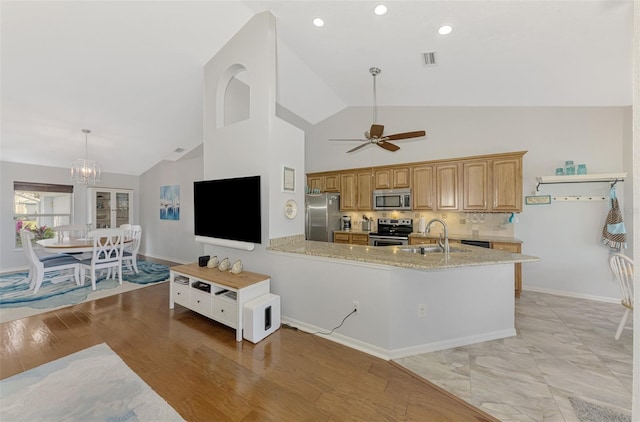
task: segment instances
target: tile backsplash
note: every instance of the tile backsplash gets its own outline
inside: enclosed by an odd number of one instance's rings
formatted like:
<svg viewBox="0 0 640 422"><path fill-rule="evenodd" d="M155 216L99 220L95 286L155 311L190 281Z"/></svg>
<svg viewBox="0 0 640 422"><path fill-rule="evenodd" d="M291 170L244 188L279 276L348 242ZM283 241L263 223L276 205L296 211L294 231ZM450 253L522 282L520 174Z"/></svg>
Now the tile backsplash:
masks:
<svg viewBox="0 0 640 422"><path fill-rule="evenodd" d="M435 212L397 211L371 212L343 212L342 215L347 215L351 217L352 225L352 229L357 230L361 230L361 222L364 216L373 218L374 222L371 232L377 230L377 219L382 218L391 218L396 219L409 218L413 219L414 231L418 231L418 221L421 216L424 217L427 222L435 217L445 221L451 234L462 234L471 236L475 235L507 237L514 237L515 229L515 224L508 222L512 213L477 213L455 212ZM442 230L442 225L435 225L433 231L434 235L438 233Z"/></svg>

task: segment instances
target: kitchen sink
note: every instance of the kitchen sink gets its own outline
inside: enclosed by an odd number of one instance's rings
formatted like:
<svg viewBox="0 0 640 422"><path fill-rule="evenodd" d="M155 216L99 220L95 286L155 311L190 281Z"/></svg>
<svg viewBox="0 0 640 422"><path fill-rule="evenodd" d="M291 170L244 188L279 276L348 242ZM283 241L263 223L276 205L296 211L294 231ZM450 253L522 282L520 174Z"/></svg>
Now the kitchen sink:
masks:
<svg viewBox="0 0 640 422"><path fill-rule="evenodd" d="M430 246L415 246L400 248L401 251L410 253L421 254L439 253L443 253L442 248L436 245ZM469 250L467 249L451 246L450 247L450 252L468 252Z"/></svg>

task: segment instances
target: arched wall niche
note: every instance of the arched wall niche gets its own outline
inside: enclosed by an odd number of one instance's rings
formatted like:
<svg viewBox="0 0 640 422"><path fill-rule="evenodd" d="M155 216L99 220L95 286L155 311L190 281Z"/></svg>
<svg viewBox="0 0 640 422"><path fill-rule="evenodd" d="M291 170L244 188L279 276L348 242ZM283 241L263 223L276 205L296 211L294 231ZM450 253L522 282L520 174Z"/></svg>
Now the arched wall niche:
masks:
<svg viewBox="0 0 640 422"><path fill-rule="evenodd" d="M225 127L250 118L250 80L248 70L242 65L238 64L234 64L225 71L219 81L216 96L217 105L216 109L218 112L216 118L218 128Z"/></svg>

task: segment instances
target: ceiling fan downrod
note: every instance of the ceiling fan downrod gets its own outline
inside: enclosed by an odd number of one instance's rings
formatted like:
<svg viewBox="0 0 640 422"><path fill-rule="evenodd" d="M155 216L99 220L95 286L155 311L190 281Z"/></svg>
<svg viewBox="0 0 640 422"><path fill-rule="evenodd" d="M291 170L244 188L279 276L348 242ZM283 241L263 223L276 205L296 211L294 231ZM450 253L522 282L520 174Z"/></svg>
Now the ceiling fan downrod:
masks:
<svg viewBox="0 0 640 422"><path fill-rule="evenodd" d="M373 119L372 123L375 124L377 121L377 97L376 80L376 76L380 74L381 73L381 69L376 67L372 67L368 70L373 77L373 101L374 105L373 110Z"/></svg>

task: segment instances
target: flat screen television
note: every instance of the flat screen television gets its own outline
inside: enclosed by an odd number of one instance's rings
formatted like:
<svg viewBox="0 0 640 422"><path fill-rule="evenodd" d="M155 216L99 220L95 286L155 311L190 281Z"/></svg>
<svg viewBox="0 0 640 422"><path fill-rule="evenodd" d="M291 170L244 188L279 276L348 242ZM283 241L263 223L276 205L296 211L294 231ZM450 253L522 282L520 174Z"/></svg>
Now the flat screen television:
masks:
<svg viewBox="0 0 640 422"><path fill-rule="evenodd" d="M195 236L199 236L253 243L261 243L261 205L260 176L250 176L224 179L201 181L194 181Z"/></svg>

